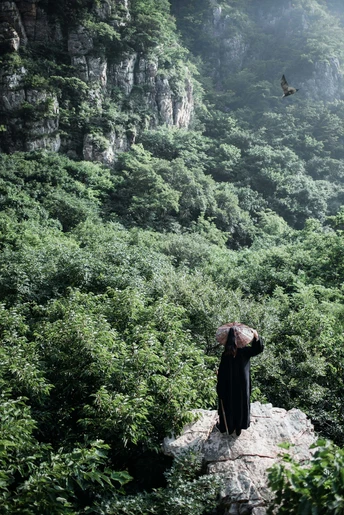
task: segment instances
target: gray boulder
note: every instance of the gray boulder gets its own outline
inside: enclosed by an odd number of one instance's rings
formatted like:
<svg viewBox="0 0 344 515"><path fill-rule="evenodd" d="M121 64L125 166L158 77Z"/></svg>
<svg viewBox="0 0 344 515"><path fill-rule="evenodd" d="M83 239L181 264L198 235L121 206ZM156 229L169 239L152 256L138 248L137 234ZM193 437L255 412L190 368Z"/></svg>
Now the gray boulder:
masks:
<svg viewBox="0 0 344 515"><path fill-rule="evenodd" d="M264 515L271 496L271 492L268 487L267 471L271 466L279 461L282 450L278 445L282 443L288 443L293 444L289 452L298 462L305 462L311 458L311 452L309 448L316 440L313 426L304 413L297 409L286 410L274 407L270 404L263 404L256 402L251 404L251 424L249 429L243 431L238 438L235 433L229 435L220 433L216 428L217 417L217 411L195 410L198 419L185 427L181 435L177 438L165 438L163 445L164 453L174 457L189 449L198 450L202 455L208 474L220 474L224 480L224 486L221 496L225 512L229 515L243 515L247 514Z"/></svg>

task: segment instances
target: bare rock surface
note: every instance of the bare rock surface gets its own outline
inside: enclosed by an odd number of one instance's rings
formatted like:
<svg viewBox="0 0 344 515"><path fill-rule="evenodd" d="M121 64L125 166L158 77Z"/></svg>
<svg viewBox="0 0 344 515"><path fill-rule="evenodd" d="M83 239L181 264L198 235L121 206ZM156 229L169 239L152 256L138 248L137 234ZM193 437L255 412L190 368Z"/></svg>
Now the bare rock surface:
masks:
<svg viewBox="0 0 344 515"><path fill-rule="evenodd" d="M216 424L218 417L216 411L194 410L198 418L194 423L188 424L178 438L165 438L163 447L166 455L176 456L189 449L197 450L201 453L209 474L219 474L223 477L225 486L221 495L225 511L229 515L242 515L251 513L255 515L264 515L271 495L268 485L267 470L280 460L279 456L282 451L279 445L283 443L293 444L289 452L298 462L303 462L311 458L311 452L309 448L316 440L313 426L304 413L297 409L286 410L274 407L270 404L263 404L256 402L251 404L251 425L238 436L234 433L230 435L220 433L216 428Z"/></svg>

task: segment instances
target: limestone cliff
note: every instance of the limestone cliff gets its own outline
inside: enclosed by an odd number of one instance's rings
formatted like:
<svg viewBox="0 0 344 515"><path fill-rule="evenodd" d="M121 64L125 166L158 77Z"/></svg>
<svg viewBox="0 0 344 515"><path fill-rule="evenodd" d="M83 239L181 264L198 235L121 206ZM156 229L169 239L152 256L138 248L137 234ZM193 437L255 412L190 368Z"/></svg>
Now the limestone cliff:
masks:
<svg viewBox="0 0 344 515"><path fill-rule="evenodd" d="M155 49L130 43L130 31L134 30L131 20L131 6L129 0L94 0L78 2L82 9L67 0L57 3L52 0L15 0L0 3L0 51L3 56L0 73L0 111L1 117L0 150L5 151L45 149L63 152L73 157L112 163L120 151L126 150L134 140L141 129L162 124L189 127L194 105L192 76L186 64L180 64L178 69L165 61L164 43L159 44L158 35ZM176 38L172 45L179 47Z"/></svg>
<svg viewBox="0 0 344 515"><path fill-rule="evenodd" d="M127 150L142 130L162 124L188 128L193 116L195 99L194 86L195 82L187 62L185 51L180 44L170 15L168 1L110 0L1 0L0 12L0 151L47 149L62 152L73 158L99 161L110 164L115 161L119 152ZM282 72L300 89L299 97L328 101L342 100L344 96L343 66L344 56L340 43L343 32L332 11L320 3L271 1L234 3L215 0L203 0L199 5L169 0L176 15L186 22L184 36L192 28L193 51L199 54L208 64L207 72L213 76L217 90L226 94L225 111L249 106L254 109L259 99L264 109L271 107L271 99L281 97L279 82ZM335 36L328 39L329 27Z"/></svg>
<svg viewBox="0 0 344 515"><path fill-rule="evenodd" d="M225 485L221 494L223 513L234 515L243 515L251 513L255 515L265 515L271 494L268 487L267 470L278 461L281 450L278 444L287 443L292 444L290 452L294 459L303 462L311 457L310 445L316 441L313 426L304 413L297 409L287 410L256 402L251 405L251 424L249 430L243 430L240 436L223 434L217 431L215 425L218 417L216 411L194 410L198 417L197 421L185 427L181 435L177 438L165 438L164 443L164 451L166 455L176 456L188 449L198 450L201 454L208 474L219 474L223 479Z"/></svg>

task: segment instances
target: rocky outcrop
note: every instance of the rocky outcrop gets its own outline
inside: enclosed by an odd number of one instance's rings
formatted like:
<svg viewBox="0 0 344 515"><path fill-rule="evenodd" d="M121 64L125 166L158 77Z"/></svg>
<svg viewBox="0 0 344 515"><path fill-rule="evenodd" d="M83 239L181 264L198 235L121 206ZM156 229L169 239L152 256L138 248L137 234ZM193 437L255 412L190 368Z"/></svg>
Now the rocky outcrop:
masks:
<svg viewBox="0 0 344 515"><path fill-rule="evenodd" d="M223 512L229 515L243 515L251 513L255 515L265 515L271 494L268 487L267 470L280 459L278 455L282 452L278 444L285 443L293 444L289 453L299 462L303 462L311 458L311 452L309 446L316 441L313 426L304 413L297 409L288 410L274 407L270 404L263 404L256 402L251 405L251 424L249 430L243 430L240 436L221 434L215 427L218 417L216 411L194 410L199 420L186 426L178 438L165 438L164 443L164 453L174 457L187 450L192 449L201 452L208 474L219 474L224 480L225 487L221 493Z"/></svg>
<svg viewBox="0 0 344 515"><path fill-rule="evenodd" d="M138 56L136 52L132 53L124 54L122 60L118 63L111 65L109 72L109 77L111 77L111 82L128 96L131 93L135 83L140 83L141 75L139 70L135 73L136 65L138 61ZM141 82L141 83L145 82L146 76Z"/></svg>
<svg viewBox="0 0 344 515"><path fill-rule="evenodd" d="M231 16L225 13L223 7L216 0L212 0L213 14L213 24L208 28L213 38L219 42L219 50L216 57L219 63L219 67L225 66L228 71L234 72L238 71L244 67L244 63L249 49L249 44L243 32L235 31L231 30L230 26L231 22Z"/></svg>
<svg viewBox="0 0 344 515"><path fill-rule="evenodd" d="M194 106L193 97L193 88L191 75L185 79L184 88L182 92L175 93L168 79L159 74L159 61L132 53L123 55L121 62L112 63L84 55L73 56L72 61L80 78L89 84L90 101L98 100L98 109L102 109L102 99L107 95L103 88L111 89L117 87L129 100L133 99L134 104L140 98L140 109L144 108L149 116L146 126L152 128L161 124L183 128L187 128L191 120ZM118 153L127 150L135 140L135 135L141 129L131 125L121 136L116 130L104 135L108 141L107 147L100 152L93 143L93 137L89 134L85 134L83 154L84 158L89 159L91 155L95 159L109 164L115 161Z"/></svg>
<svg viewBox="0 0 344 515"><path fill-rule="evenodd" d="M81 90L87 92L87 97L82 99L87 105L89 124L80 100L75 100L78 94L78 87L74 85L75 91L73 99L56 90L57 81L62 91L64 75L52 84L46 76L47 86L34 89L30 68L23 65L14 70L12 65L2 68L0 79L0 108L6 131L0 134L0 148L5 151L45 148L56 151L60 148L69 155L90 160L95 160L110 164L115 161L119 153L128 149L135 140L137 133L146 127L154 127L160 124L172 125L185 128L189 126L193 112L193 90L191 74L184 67L184 79L178 81L178 88L174 86L169 77L162 74L159 58L128 50L107 52L100 42L97 30L97 21L90 24L66 20L63 26L58 15L44 10L47 4L36 0L3 1L0 5L0 49L7 53L19 53L22 47L33 48L33 60L42 56L41 46L52 47L60 55L69 57L68 81L72 69L74 77L83 83ZM126 0L100 0L93 4L93 19L104 24L101 28L108 27L108 31L119 31L131 21L130 2ZM104 111L109 110L109 105L119 113L127 110L132 111L138 104L143 113L142 120L124 115L119 123L119 116L107 126L104 122ZM81 121L72 120L68 112L72 108ZM36 113L34 122L23 115ZM62 122L60 116L62 111L66 112ZM45 104L50 107L45 112L43 108ZM54 71L51 75L62 74ZM61 60L65 66L65 57Z"/></svg>
<svg viewBox="0 0 344 515"><path fill-rule="evenodd" d="M87 161L94 161L101 162L108 165L112 164L116 160L116 156L120 153L129 150L128 138L124 135L117 134L113 131L105 137L101 139L95 135L89 134L85 135L83 143L83 159Z"/></svg>
<svg viewBox="0 0 344 515"><path fill-rule="evenodd" d="M10 24L6 22L2 22L0 25L0 51L4 53L9 52L14 52L18 50L20 45L20 38L16 30Z"/></svg>
<svg viewBox="0 0 344 515"><path fill-rule="evenodd" d="M0 4L0 39L6 39L11 31L14 37L18 41L16 45L10 45L11 48L17 50L19 49L20 44L25 45L27 44L27 37L25 28L22 19L21 15L18 9L17 4L13 1L5 1Z"/></svg>
<svg viewBox="0 0 344 515"><path fill-rule="evenodd" d="M313 98L317 100L332 101L343 97L344 93L344 85L342 72L341 72L339 59L335 57L331 57L325 61L315 61L311 77L307 80L300 83L301 87L305 90L305 95Z"/></svg>
<svg viewBox="0 0 344 515"><path fill-rule="evenodd" d="M6 151L28 151L42 148L54 151L58 151L60 147L59 120L59 103L55 93L41 86L37 88L30 82L28 69L18 61L2 66L0 72L0 109L3 128L0 149ZM4 54L17 52L23 47L27 47L30 42L43 42L47 44L62 40L61 30L57 23L50 24L46 13L38 8L38 0L24 0L20 1L5 1L0 4L0 48Z"/></svg>
<svg viewBox="0 0 344 515"><path fill-rule="evenodd" d="M16 150L27 151L36 150L42 148L54 151L58 151L60 147L59 122L59 104L56 95L51 92L28 87L25 83L28 71L23 67L19 67L15 72L9 73L4 69L0 71L0 88L2 95L0 98L0 110L6 129L3 140L6 146L5 150L13 151Z"/></svg>

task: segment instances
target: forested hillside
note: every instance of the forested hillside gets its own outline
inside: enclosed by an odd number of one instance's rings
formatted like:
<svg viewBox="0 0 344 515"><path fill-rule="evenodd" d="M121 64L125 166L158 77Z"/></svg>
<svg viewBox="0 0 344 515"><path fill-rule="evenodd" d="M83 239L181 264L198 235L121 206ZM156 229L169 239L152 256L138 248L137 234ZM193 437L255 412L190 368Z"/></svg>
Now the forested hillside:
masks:
<svg viewBox="0 0 344 515"><path fill-rule="evenodd" d="M20 0L0 3L0 388L0 512L12 515L17 514L198 515L209 513L215 507L218 484L204 475L196 456L172 464L160 451L164 436L180 431L194 408L216 409L216 371L221 354L214 337L218 325L235 319L256 328L266 341L265 352L252 364L253 399L287 409L300 408L310 417L320 436L344 447L344 289L344 81L344 13L341 1L217 0ZM280 84L282 73L299 92L284 99Z"/></svg>

